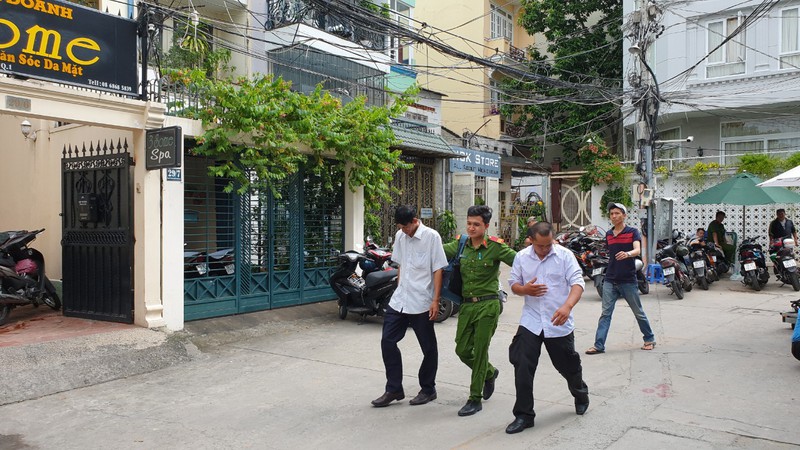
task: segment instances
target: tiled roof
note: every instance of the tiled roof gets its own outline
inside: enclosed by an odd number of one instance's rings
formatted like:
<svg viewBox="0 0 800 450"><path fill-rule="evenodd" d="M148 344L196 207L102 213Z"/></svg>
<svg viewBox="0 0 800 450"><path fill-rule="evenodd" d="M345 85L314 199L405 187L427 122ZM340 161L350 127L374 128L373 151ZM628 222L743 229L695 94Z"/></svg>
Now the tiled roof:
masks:
<svg viewBox="0 0 800 450"><path fill-rule="evenodd" d="M438 135L419 131L392 124L391 126L397 139L402 143L397 146L402 150L409 150L409 153L440 158L444 158L461 157L454 152L446 141Z"/></svg>

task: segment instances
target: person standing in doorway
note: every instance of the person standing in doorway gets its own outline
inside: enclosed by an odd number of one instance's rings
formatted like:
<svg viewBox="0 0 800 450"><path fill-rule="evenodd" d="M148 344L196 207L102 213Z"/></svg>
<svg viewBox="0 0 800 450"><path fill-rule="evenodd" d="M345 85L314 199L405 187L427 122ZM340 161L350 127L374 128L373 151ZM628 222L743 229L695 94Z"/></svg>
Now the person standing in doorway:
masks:
<svg viewBox="0 0 800 450"><path fill-rule="evenodd" d="M602 311L598 323L594 345L585 352L591 355L605 352L605 345L616 301L621 297L625 298L637 321L644 340L642 350L653 350L656 344L652 330L639 298L635 262L635 257L641 254L641 236L638 230L625 224L627 213L626 207L620 203L608 203L608 211L613 227L606 234L606 242L609 256L609 261L603 286Z"/></svg>
<svg viewBox="0 0 800 450"><path fill-rule="evenodd" d="M715 219L709 224L706 238L708 242L712 242L722 250L729 265L734 263L735 250L734 245L727 242L726 230L723 224L726 214L722 211L717 211L715 215Z"/></svg>
<svg viewBox="0 0 800 450"><path fill-rule="evenodd" d="M384 315L381 346L387 381L384 394L371 402L374 407L386 407L393 401L404 399L402 356L397 344L403 339L409 326L413 329L423 353L423 358L418 375L421 389L416 397L409 401L411 405L423 405L437 398L435 379L438 367L438 350L434 326L434 320L438 313L443 270L448 264L438 232L422 224L417 217L415 209L410 206L400 206L395 213L395 221L399 229L395 237L392 260L399 265L398 284Z"/></svg>
<svg viewBox="0 0 800 450"><path fill-rule="evenodd" d="M546 222L539 222L527 230L533 245L520 251L514 260L509 281L512 292L525 297L520 324L509 348L509 358L515 370L516 401L513 408L515 419L505 430L511 435L533 426L535 417L533 387L535 375L543 343L554 366L567 381L569 389L574 398L576 415L584 415L589 405L588 388L582 377L582 368L579 354L575 351L573 309L580 299L585 287L581 269L572 253L561 245L554 245L553 226Z"/></svg>
<svg viewBox="0 0 800 450"><path fill-rule="evenodd" d="M770 223L768 232L770 241L778 239L788 238L790 237L794 239L795 243L798 243L798 239L796 229L792 221L786 218L785 210L783 208L776 210L776 218Z"/></svg>
<svg viewBox="0 0 800 450"><path fill-rule="evenodd" d="M492 210L484 205L470 206L467 212L467 233L469 237L462 253L460 263L463 286L462 291L463 297L458 316L456 335L456 354L472 371L469 397L466 403L458 412L458 416L470 416L482 410L482 400L487 400L492 396L499 371L489 361L488 351L491 339L496 329L500 313L499 278L500 262L512 266L516 252L505 244L502 239L486 235L492 216ZM448 259L454 257L458 249L459 237L443 246Z"/></svg>

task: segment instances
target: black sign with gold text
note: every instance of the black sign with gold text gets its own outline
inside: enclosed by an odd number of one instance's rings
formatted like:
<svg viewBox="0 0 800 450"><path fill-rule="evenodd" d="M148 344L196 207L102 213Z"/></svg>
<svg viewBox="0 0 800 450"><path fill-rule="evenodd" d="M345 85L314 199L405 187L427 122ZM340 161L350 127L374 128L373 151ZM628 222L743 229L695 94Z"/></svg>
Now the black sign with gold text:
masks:
<svg viewBox="0 0 800 450"><path fill-rule="evenodd" d="M137 22L74 4L49 0L0 0L0 73L5 73L49 80L137 97Z"/></svg>

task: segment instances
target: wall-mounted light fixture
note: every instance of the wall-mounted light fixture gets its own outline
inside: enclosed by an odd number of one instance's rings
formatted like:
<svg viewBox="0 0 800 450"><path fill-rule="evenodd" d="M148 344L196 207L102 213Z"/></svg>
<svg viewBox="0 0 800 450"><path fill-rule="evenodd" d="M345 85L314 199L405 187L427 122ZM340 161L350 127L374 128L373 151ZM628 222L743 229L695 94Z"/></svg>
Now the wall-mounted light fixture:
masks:
<svg viewBox="0 0 800 450"><path fill-rule="evenodd" d="M702 147L698 147L697 149L697 153L698 157L702 157L704 153L704 149Z"/></svg>
<svg viewBox="0 0 800 450"><path fill-rule="evenodd" d="M37 135L37 131L32 131L32 127L31 123L27 120L23 120L20 125L22 135L23 135L26 140L31 140L36 143Z"/></svg>

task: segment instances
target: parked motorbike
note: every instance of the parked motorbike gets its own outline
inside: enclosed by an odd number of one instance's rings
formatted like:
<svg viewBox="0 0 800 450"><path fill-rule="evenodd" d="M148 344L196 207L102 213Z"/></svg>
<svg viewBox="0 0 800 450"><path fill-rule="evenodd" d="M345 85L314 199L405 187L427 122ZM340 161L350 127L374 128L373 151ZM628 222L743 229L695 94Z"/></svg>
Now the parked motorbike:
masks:
<svg viewBox="0 0 800 450"><path fill-rule="evenodd" d="M798 310L800 310L800 299L789 302L792 309L791 311L783 312L781 314L782 318L782 322L791 324L791 329L793 330L795 329L798 317Z"/></svg>
<svg viewBox="0 0 800 450"><path fill-rule="evenodd" d="M609 261L608 254L597 252L591 255L590 258L592 268L591 277L594 282L595 287L599 296L602 298L603 294L603 287L605 275Z"/></svg>
<svg viewBox="0 0 800 450"><path fill-rule="evenodd" d="M608 266L609 258L606 253L598 253L592 255L591 258L593 270L591 276L599 296L602 298L603 292L603 284L605 280L606 271ZM638 256L635 260L637 283L638 288L641 294L649 294L649 281L645 273L643 261Z"/></svg>
<svg viewBox="0 0 800 450"><path fill-rule="evenodd" d="M41 252L28 246L44 229L30 231L11 231L0 233L0 325L6 322L11 310L15 307L30 304L35 307L44 304L55 310L59 310L61 306L61 301L52 283L45 274L45 260Z"/></svg>
<svg viewBox="0 0 800 450"><path fill-rule="evenodd" d="M208 254L207 260L209 273L210 276L220 276L233 275L235 272L235 256L233 248L225 248Z"/></svg>
<svg viewBox="0 0 800 450"><path fill-rule="evenodd" d="M349 312L361 315L362 320L367 316L377 315L382 317L388 305L392 295L397 288L398 276L398 269L393 269L372 271L363 276L359 275L356 271L358 264L369 259L364 254L354 251L347 251L338 256L339 265L330 278L329 282L338 298L338 314L340 319L345 320Z"/></svg>
<svg viewBox="0 0 800 450"><path fill-rule="evenodd" d="M344 320L350 312L361 315L362 321L366 316L377 315L382 317L398 284L398 270L391 265L391 254L388 250L379 248L367 236L364 252L348 251L338 255L337 259L339 264L328 281L338 298L338 312L340 319ZM439 312L434 322L442 322L453 314L454 305L450 300L442 298L440 302Z"/></svg>
<svg viewBox="0 0 800 450"><path fill-rule="evenodd" d="M704 290L708 290L711 282L718 280L715 268L709 262L709 256L706 252L704 246L699 241L695 240L689 244L689 252L690 269L693 273L695 282L698 285Z"/></svg>
<svg viewBox="0 0 800 450"><path fill-rule="evenodd" d="M739 259L741 263L740 273L742 276L742 283L753 288L755 291L760 291L767 282L769 278L769 273L766 266L766 259L762 247L757 241L760 237L753 237L743 240L738 249Z"/></svg>
<svg viewBox="0 0 800 450"><path fill-rule="evenodd" d="M773 264L774 272L778 281L780 281L784 284L791 284L795 291L800 291L800 278L798 278L797 264L794 255L795 241L791 238L773 240L769 248L769 256Z"/></svg>
<svg viewBox="0 0 800 450"><path fill-rule="evenodd" d="M687 269L683 263L678 259L684 256L684 249L688 253L687 247L675 244L668 244L656 253L655 258L662 268L662 272L665 280L665 284L678 299L684 299L684 291L690 291L692 286L692 281L687 273ZM676 253L676 248L681 254Z"/></svg>
<svg viewBox="0 0 800 450"><path fill-rule="evenodd" d="M730 267L721 248L712 242L706 242L705 251L708 256L710 265L714 267L715 271L718 276L727 273L730 269Z"/></svg>
<svg viewBox="0 0 800 450"><path fill-rule="evenodd" d="M206 261L206 256L204 252L200 251L190 251L184 250L184 278L187 279L203 277L208 273L208 264Z"/></svg>

